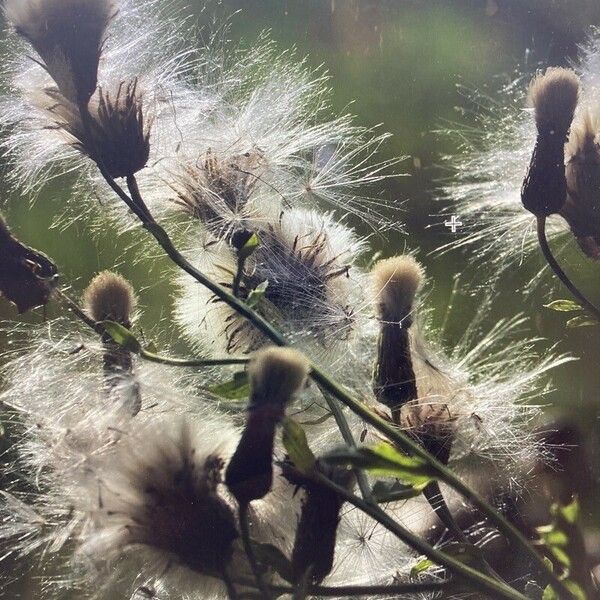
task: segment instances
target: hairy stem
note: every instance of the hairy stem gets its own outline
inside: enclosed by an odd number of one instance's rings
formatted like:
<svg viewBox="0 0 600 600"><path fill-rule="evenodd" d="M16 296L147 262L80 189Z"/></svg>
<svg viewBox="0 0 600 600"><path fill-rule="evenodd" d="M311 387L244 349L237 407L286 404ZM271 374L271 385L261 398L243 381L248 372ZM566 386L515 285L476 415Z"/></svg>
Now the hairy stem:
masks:
<svg viewBox="0 0 600 600"><path fill-rule="evenodd" d="M545 230L546 216L537 216L537 233L539 245L546 261L556 275L565 286L576 299L582 307L592 314L596 319L600 321L600 309L587 299L566 274L558 263L551 250L548 243Z"/></svg>

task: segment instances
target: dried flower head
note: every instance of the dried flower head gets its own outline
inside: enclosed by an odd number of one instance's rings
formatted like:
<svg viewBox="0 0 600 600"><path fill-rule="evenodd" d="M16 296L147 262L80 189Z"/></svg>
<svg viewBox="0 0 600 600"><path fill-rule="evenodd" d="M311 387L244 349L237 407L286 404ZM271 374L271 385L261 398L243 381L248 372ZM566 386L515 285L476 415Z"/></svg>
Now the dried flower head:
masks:
<svg viewBox="0 0 600 600"><path fill-rule="evenodd" d="M582 250L591 258L600 259L600 150L598 118L587 109L577 117L572 127L566 149L566 174L568 194L567 200L560 213L566 219Z"/></svg>
<svg viewBox="0 0 600 600"><path fill-rule="evenodd" d="M293 575L296 581L301 581L305 578L315 583L321 583L333 569L338 527L341 518L340 513L345 501L335 492L297 471L287 460L283 465L283 475L292 485L305 491L292 554L292 563ZM316 468L327 478L346 489L351 490L355 485L354 474L346 469L318 464Z"/></svg>
<svg viewBox="0 0 600 600"><path fill-rule="evenodd" d="M374 392L377 399L391 409L394 420L399 422L401 408L404 404L417 398L417 389L412 363L409 332L412 321L411 313L416 293L421 287L423 276L422 267L410 256L399 256L378 262L373 269L372 274L374 297L380 322L380 332L378 342L378 351L374 372Z"/></svg>
<svg viewBox="0 0 600 600"><path fill-rule="evenodd" d="M364 249L364 241L357 239L347 227L335 221L333 215L295 209L285 212L268 223L257 222L254 230L260 240L257 248L245 263L238 294L245 299L254 296L256 309L291 335L324 349L333 347L336 341L348 339L357 321L356 311L364 301L361 297L362 272L354 265ZM247 321L186 278L182 280L183 294L178 306L179 319L187 335L201 347L222 345L225 339L227 351L246 352L256 349L265 343L264 337ZM224 244L211 243L202 248L195 262L226 287L232 287L233 276L238 267L234 252Z"/></svg>
<svg viewBox="0 0 600 600"><path fill-rule="evenodd" d="M15 304L19 313L26 312L36 307L46 305L50 297L56 282L58 272L56 266L44 254L26 246L13 236L4 220L0 214L0 294Z"/></svg>
<svg viewBox="0 0 600 600"><path fill-rule="evenodd" d="M29 41L40 57L44 67L56 83L62 94L74 103L87 103L96 88L99 61L108 25L116 13L116 4L114 0L6 0L4 7L5 15L18 33Z"/></svg>
<svg viewBox="0 0 600 600"><path fill-rule="evenodd" d="M84 292L83 301L88 314L97 322L104 321L114 321L124 326L130 327L137 302L133 288L129 282L121 276L111 271L103 271L92 280Z"/></svg>
<svg viewBox="0 0 600 600"><path fill-rule="evenodd" d="M537 216L546 216L559 212L566 200L567 188L564 165L565 159L564 146L577 105L579 93L579 78L572 70L561 68L550 68L543 74L536 75L530 86L529 98L533 106L538 133L530 165L522 186L521 197L524 207Z"/></svg>
<svg viewBox="0 0 600 600"><path fill-rule="evenodd" d="M259 351L252 360L248 368L251 390L250 400L246 425L238 446L227 468L226 481L228 488L242 506L254 500L262 498L271 490L273 483L273 472L272 461L274 445L275 427L284 416L286 406L305 383L309 370L309 364L306 358L295 349L273 347Z"/></svg>
<svg viewBox="0 0 600 600"><path fill-rule="evenodd" d="M184 165L175 186L178 196L177 202L194 217L200 220L210 232L219 237L228 237L234 230L244 227L244 222L253 215L252 198L260 173L262 160L261 153L255 150L236 155L220 158L215 151L209 148L200 162L194 165Z"/></svg>
<svg viewBox="0 0 600 600"><path fill-rule="evenodd" d="M84 127L78 107L53 90L45 90L46 100L45 109L58 130L64 132L67 141L81 152L94 160L114 178L127 177L135 174L146 166L150 153L150 136L153 119L147 117L144 110L142 94L139 89L137 79L128 83L121 82L114 93L105 90L100 87L97 94L93 97L88 108L90 118L89 123L89 131Z"/></svg>

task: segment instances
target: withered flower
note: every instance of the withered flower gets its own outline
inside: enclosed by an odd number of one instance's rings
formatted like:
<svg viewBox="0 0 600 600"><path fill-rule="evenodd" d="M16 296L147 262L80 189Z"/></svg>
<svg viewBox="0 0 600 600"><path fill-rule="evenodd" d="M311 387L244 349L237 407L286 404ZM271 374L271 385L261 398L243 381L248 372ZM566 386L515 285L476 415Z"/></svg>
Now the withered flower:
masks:
<svg viewBox="0 0 600 600"><path fill-rule="evenodd" d="M567 188L564 163L565 159L564 147L577 105L579 90L579 79L572 70L561 68L548 68L546 72L535 77L530 85L529 98L534 110L535 121L538 133L529 168L522 187L521 197L524 207L537 216L546 216L559 212L566 200Z"/></svg>
<svg viewBox="0 0 600 600"><path fill-rule="evenodd" d="M0 294L15 304L19 313L24 313L36 307L46 305L55 286L58 274L57 268L47 256L23 244L15 237L11 233L4 220L0 215Z"/></svg>
<svg viewBox="0 0 600 600"><path fill-rule="evenodd" d="M397 423L402 405L417 398L417 390L411 355L409 329L412 323L411 313L415 296L422 283L423 273L419 264L411 256L399 256L377 262L373 270L373 290L380 322L380 332L378 344L378 354L375 365L373 386L376 399L391 409L393 418Z"/></svg>
<svg viewBox="0 0 600 600"><path fill-rule="evenodd" d="M117 12L115 0L7 0L4 7L4 13L19 35L28 40L41 58L41 64L55 81L61 93L73 103L87 103L95 91L97 84L98 67L108 25Z"/></svg>
<svg viewBox="0 0 600 600"><path fill-rule="evenodd" d="M293 485L304 490L305 494L302 504L300 519L297 527L292 556L292 570L295 581L300 581L307 576L312 583L321 583L333 568L338 527L340 520L340 513L345 501L336 492L314 480L301 474L286 460L282 466L283 476ZM354 487L355 479L353 472L343 468L317 463L316 468L322 475L344 488L350 490Z"/></svg>
<svg viewBox="0 0 600 600"><path fill-rule="evenodd" d="M76 148L94 160L114 178L123 178L133 175L145 167L148 161L150 152L150 135L154 119L146 117L142 94L139 89L137 79L127 83L121 82L114 93L99 88L89 105L91 140L88 136L81 119L78 107L64 98L61 94L54 90L46 90L46 95L52 102L46 109L58 127L67 134Z"/></svg>
<svg viewBox="0 0 600 600"><path fill-rule="evenodd" d="M292 349L271 347L257 353L249 366L251 393L246 426L235 452L227 468L225 481L230 491L242 506L263 497L271 490L273 478L273 469L272 464L275 430L276 426L284 416L286 406L305 383L309 370L309 364L303 355Z"/></svg>

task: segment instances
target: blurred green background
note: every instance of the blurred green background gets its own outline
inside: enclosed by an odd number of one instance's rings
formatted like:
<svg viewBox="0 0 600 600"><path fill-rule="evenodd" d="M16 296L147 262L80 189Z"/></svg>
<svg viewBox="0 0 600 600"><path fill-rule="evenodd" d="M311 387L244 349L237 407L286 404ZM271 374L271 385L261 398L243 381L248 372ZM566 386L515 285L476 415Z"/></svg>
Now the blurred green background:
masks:
<svg viewBox="0 0 600 600"><path fill-rule="evenodd" d="M594 24L600 24L600 2L596 0L224 0L206 6L198 0L181 0L177 3L201 21L210 21L215 10L222 15L233 14L231 38L251 41L266 28L282 50L294 45L315 66L324 65L331 77L334 110L355 112L359 124L369 126L380 124L393 135L381 158L404 155L409 157L400 168L411 176L388 180L381 191L387 198L404 203L405 234L392 232L386 245L375 239L375 244L389 255L407 247L418 252L432 282L431 304L436 318L443 313L455 275L461 273L465 281L472 281L472 293L486 289L489 280L484 268L471 274L461 253L432 258L429 252L448 241L448 231L429 215L442 211L443 203L433 204L439 180L450 175L442 166L440 156L456 151L454 140L434 133L449 121L469 125L475 117L457 86L481 90L491 95L518 70L533 71L537 65L563 64L577 55L577 44L583 42ZM65 281L80 291L97 271L115 267L137 286L144 311L142 325L149 328L171 310L171 291L163 275L167 261L153 259L134 263L125 248L129 237L109 228L92 236L86 223L81 221L65 230L51 226L69 194L69 181L55 181L33 204L4 188L0 179L1 207L15 232L22 240L54 257ZM565 291L542 290L525 300L516 290L541 264L534 259L519 272L511 271L497 286L498 297L489 321L523 311L530 317L531 332L543 334L562 351L571 352L581 360L556 373L549 411L579 423L584 430L592 463L597 462L597 438L600 381L598 328L566 330L564 316L541 308L547 296L568 297ZM568 266L590 295L599 300L598 265L588 264L574 248ZM477 300L467 297L449 331L449 345L477 309ZM18 319L15 311L0 298L0 319ZM589 528L595 529L592 496L584 499ZM35 580L25 589L15 587L13 593L36 599ZM45 316L39 311L26 319L41 322ZM6 342L0 335L0 351Z"/></svg>

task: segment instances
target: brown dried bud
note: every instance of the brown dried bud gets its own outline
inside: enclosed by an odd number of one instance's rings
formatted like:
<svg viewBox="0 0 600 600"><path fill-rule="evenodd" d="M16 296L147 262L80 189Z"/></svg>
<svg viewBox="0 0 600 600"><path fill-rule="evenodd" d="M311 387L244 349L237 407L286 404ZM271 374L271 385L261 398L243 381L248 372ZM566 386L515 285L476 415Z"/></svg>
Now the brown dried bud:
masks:
<svg viewBox="0 0 600 600"><path fill-rule="evenodd" d="M292 565L294 580L299 581L308 575L310 581L316 584L321 583L332 570L334 561L338 525L340 520L340 513L345 500L335 492L298 472L288 460L282 464L283 476L292 484L304 490L306 494L302 504L301 514L297 529L292 556ZM347 490L351 490L355 483L355 477L351 470L319 464L316 467L324 476Z"/></svg>
<svg viewBox="0 0 600 600"><path fill-rule="evenodd" d="M535 77L530 86L529 99L534 108L536 125L538 133L529 168L522 186L521 197L524 207L537 216L546 216L559 212L566 199L567 189L565 174L565 163L564 146L578 101L579 79L572 70L561 68L549 68L546 72Z"/></svg>
<svg viewBox="0 0 600 600"><path fill-rule="evenodd" d="M231 492L241 505L263 497L271 490L273 477L272 463L275 431L277 425L285 414L285 407L305 383L309 370L309 364L302 354L294 350L285 348L267 348L257 354L249 366L251 393L246 426L235 452L227 468L225 482Z"/></svg>
<svg viewBox="0 0 600 600"><path fill-rule="evenodd" d="M377 400L391 409L394 421L398 423L399 411L403 404L417 397L416 381L412 363L409 330L412 321L411 314L415 296L421 285L423 273L419 264L411 256L398 256L377 263L372 271L374 292L377 303L380 325L377 362L375 363L373 389Z"/></svg>
<svg viewBox="0 0 600 600"><path fill-rule="evenodd" d="M5 222L0 215L0 294L15 304L19 313L24 313L36 307L46 305L56 284L58 272L56 267L47 256L23 244L12 235Z"/></svg>

